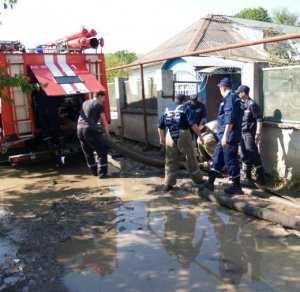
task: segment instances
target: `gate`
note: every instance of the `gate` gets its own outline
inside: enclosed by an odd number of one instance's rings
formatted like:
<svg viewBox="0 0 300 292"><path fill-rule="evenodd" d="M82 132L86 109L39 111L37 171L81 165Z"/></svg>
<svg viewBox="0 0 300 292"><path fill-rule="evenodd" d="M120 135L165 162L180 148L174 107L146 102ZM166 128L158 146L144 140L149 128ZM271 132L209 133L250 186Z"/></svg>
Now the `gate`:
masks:
<svg viewBox="0 0 300 292"><path fill-rule="evenodd" d="M200 93L201 87L201 81L173 81L174 94L176 95L179 94L183 94L189 96Z"/></svg>

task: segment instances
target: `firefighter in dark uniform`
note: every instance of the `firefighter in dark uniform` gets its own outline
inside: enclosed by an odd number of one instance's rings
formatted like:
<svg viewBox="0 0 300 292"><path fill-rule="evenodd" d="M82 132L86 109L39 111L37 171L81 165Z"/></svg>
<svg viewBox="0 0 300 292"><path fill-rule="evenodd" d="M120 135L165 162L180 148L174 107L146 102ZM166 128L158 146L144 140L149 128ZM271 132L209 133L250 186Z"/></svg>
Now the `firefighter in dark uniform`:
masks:
<svg viewBox="0 0 300 292"><path fill-rule="evenodd" d="M258 148L261 142L262 124L262 114L259 106L254 100L249 97L250 87L242 85L238 88L237 93L241 99L244 112L242 124L241 154L243 164L243 168L245 173L245 177L247 185L252 185L253 182L251 173L253 166L256 170L256 180L258 184L263 184L264 180L264 170L262 165L262 161L260 156Z"/></svg>
<svg viewBox="0 0 300 292"><path fill-rule="evenodd" d="M186 103L186 105L191 112L193 116L193 117L201 132L204 128L204 126L207 114L206 108L204 104L198 100L198 96L199 95L195 94L190 96L190 98ZM195 134L193 130L191 130L193 139L197 145L197 151L195 148L196 154L197 157L203 161L203 156L198 145L199 145L199 141L201 144L202 139L202 135L201 137L199 137Z"/></svg>
<svg viewBox="0 0 300 292"><path fill-rule="evenodd" d="M77 131L78 136L84 155L86 159L87 165L90 169L92 174L101 178L105 178L107 176L108 168L107 159L108 149L105 137L103 135L99 130L97 123L101 121L103 125L103 128L107 137L109 137L109 133L108 124L105 115L103 105L103 100L105 96L105 92L99 91L93 99L86 100L82 105L82 109L79 116L78 120ZM95 160L94 151L98 154L98 164Z"/></svg>
<svg viewBox="0 0 300 292"><path fill-rule="evenodd" d="M232 181L232 185L224 189L224 193L230 194L243 193L240 184L240 169L239 162L238 147L241 137L241 126L243 113L240 100L236 93L231 90L231 82L229 78L223 78L218 85L223 99L220 104L218 114L218 127L217 132L218 142L213 155L213 161L209 171L209 179L205 186L208 190L213 191L215 179L221 172L225 165Z"/></svg>
<svg viewBox="0 0 300 292"><path fill-rule="evenodd" d="M196 94L190 96L190 100L186 102L187 107L192 111L192 113L195 117L196 124L200 127L200 131L204 126L202 125L204 125L207 114L206 108L204 104L198 100L198 95Z"/></svg>
<svg viewBox="0 0 300 292"><path fill-rule="evenodd" d="M190 129L192 129L197 136L200 136L201 134L194 116L190 109L184 103L185 99L185 95L180 94L175 97L175 102L171 107L167 108L161 119L160 117L158 132L159 134L160 144L165 147L166 152L165 171L165 180L164 191L170 191L176 183L177 173L179 169L179 163L181 155L184 155L189 173L193 181L198 184L202 184L202 175L198 166L193 147L192 136Z"/></svg>

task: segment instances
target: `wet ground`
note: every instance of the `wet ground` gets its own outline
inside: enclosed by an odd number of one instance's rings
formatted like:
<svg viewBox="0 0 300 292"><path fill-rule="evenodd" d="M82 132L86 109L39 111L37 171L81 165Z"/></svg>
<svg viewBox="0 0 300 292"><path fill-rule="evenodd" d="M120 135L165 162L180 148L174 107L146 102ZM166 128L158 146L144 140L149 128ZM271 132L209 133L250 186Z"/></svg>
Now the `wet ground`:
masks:
<svg viewBox="0 0 300 292"><path fill-rule="evenodd" d="M252 219L241 214L224 209L202 200L191 192L191 187L184 179L178 182L179 188L168 195L161 192L162 177L157 171L127 162L121 174L116 173L113 178L101 181L86 174L86 168L81 164L59 171L43 167L18 170L1 168L0 173L1 180L0 215L2 219L2 230L0 227L0 264L7 256L25 263L25 279L16 291L46 291L106 291L164 291L300 291L300 237L276 225ZM35 266L28 260L34 256L37 260ZM39 276L34 278L34 272Z"/></svg>

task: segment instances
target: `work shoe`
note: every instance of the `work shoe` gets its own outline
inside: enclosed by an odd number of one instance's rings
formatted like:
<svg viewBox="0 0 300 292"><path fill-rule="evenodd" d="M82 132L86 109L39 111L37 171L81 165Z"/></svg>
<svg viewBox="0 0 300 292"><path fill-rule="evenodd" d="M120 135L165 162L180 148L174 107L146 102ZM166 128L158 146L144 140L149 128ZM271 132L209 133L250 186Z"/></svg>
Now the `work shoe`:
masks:
<svg viewBox="0 0 300 292"><path fill-rule="evenodd" d="M90 167L91 174L94 176L97 176L98 175L97 171L97 167Z"/></svg>
<svg viewBox="0 0 300 292"><path fill-rule="evenodd" d="M203 188L208 190L212 192L214 192L214 184L216 177L215 173L211 171L209 171L209 175L208 180L205 184L204 182Z"/></svg>
<svg viewBox="0 0 300 292"><path fill-rule="evenodd" d="M243 194L243 192L240 185L240 180L238 179L239 180L234 180L231 186L230 186L226 188L224 188L224 192L229 195L239 194Z"/></svg>
<svg viewBox="0 0 300 292"><path fill-rule="evenodd" d="M243 181L243 186L248 188L252 188L255 187L254 180L253 182L252 178L248 178L246 177Z"/></svg>
<svg viewBox="0 0 300 292"><path fill-rule="evenodd" d="M100 179L104 179L109 177L107 173L100 173L99 176Z"/></svg>
<svg viewBox="0 0 300 292"><path fill-rule="evenodd" d="M262 185L266 184L265 183L264 171L263 168L258 168L256 171L256 180L257 184Z"/></svg>
<svg viewBox="0 0 300 292"><path fill-rule="evenodd" d="M194 184L198 185L202 185L206 182L201 178L196 178L198 179L193 178L192 180Z"/></svg>
<svg viewBox="0 0 300 292"><path fill-rule="evenodd" d="M244 187L253 188L255 186L254 183L254 182L252 178L252 170L251 166L247 165L246 166L244 170L244 177L243 182L242 182Z"/></svg>
<svg viewBox="0 0 300 292"><path fill-rule="evenodd" d="M173 188L173 186L169 185L164 185L163 190L164 192L168 192L172 190Z"/></svg>
<svg viewBox="0 0 300 292"><path fill-rule="evenodd" d="M203 184L203 188L200 189L202 190L206 189L209 190L210 192L214 192L214 183L213 183L209 181Z"/></svg>

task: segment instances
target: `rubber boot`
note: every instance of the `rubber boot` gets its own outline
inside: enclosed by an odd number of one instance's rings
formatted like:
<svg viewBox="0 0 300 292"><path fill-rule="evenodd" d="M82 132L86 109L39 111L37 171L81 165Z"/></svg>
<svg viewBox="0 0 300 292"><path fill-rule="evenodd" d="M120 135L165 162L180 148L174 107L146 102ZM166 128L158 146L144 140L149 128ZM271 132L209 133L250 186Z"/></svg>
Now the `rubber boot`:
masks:
<svg viewBox="0 0 300 292"><path fill-rule="evenodd" d="M107 165L103 166L100 166L99 176L100 180L102 178L107 178L108 176L108 169Z"/></svg>
<svg viewBox="0 0 300 292"><path fill-rule="evenodd" d="M212 192L214 191L214 184L216 177L215 173L214 173L210 171L209 170L209 174L208 181L204 184L204 188L205 188Z"/></svg>
<svg viewBox="0 0 300 292"><path fill-rule="evenodd" d="M173 188L173 186L169 185L164 185L163 188L163 192L168 192L172 190Z"/></svg>
<svg viewBox="0 0 300 292"><path fill-rule="evenodd" d="M224 189L224 192L229 195L240 194L244 193L243 192L241 188L240 182L240 178L235 178L237 179L233 179L231 186L228 187Z"/></svg>
<svg viewBox="0 0 300 292"><path fill-rule="evenodd" d="M265 183L264 170L261 166L260 168L257 168L256 171L256 182L260 185L266 184Z"/></svg>
<svg viewBox="0 0 300 292"><path fill-rule="evenodd" d="M245 172L245 176L244 183L245 187L250 187L250 188L254 187L254 181L253 181L251 173L252 171L251 167L247 166L246 166L245 170L244 174Z"/></svg>
<svg viewBox="0 0 300 292"><path fill-rule="evenodd" d="M97 176L98 174L98 170L97 166L94 166L90 167L91 174L94 176Z"/></svg>

